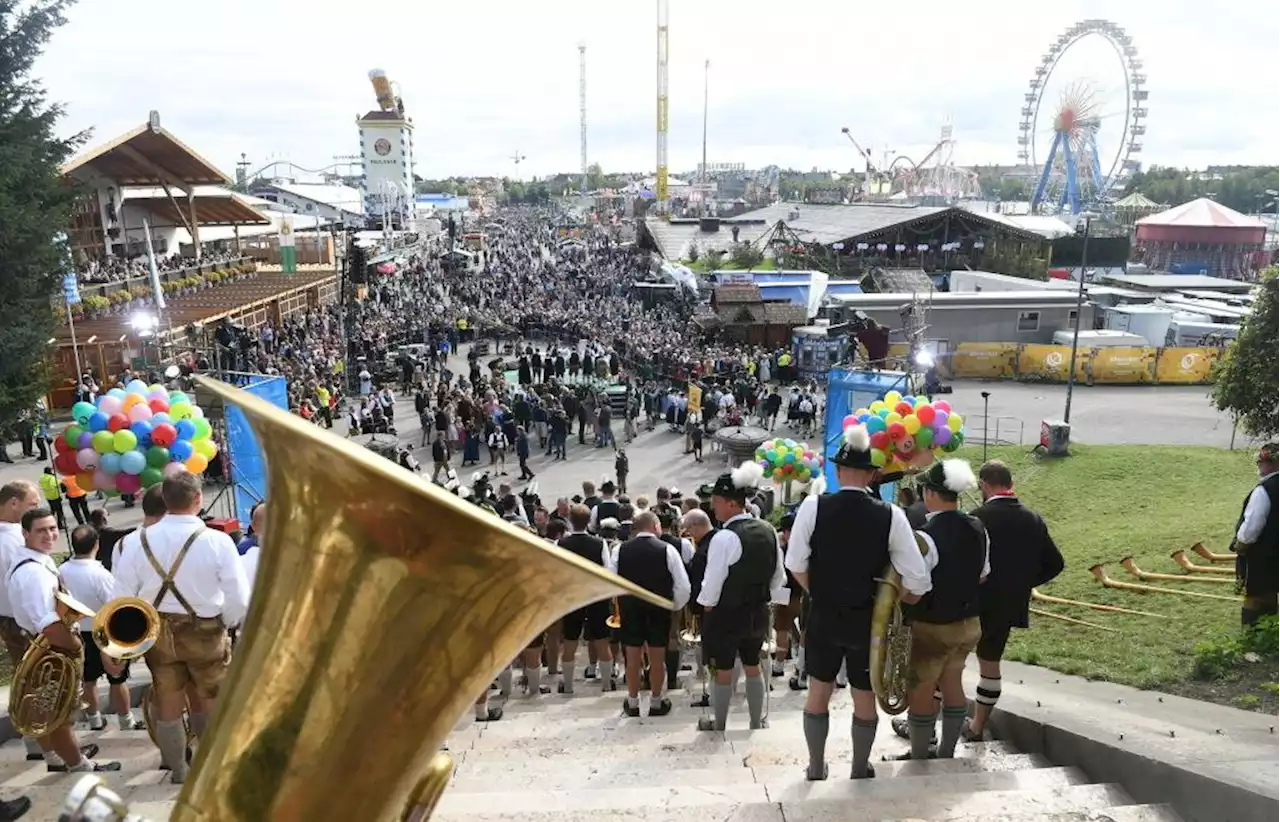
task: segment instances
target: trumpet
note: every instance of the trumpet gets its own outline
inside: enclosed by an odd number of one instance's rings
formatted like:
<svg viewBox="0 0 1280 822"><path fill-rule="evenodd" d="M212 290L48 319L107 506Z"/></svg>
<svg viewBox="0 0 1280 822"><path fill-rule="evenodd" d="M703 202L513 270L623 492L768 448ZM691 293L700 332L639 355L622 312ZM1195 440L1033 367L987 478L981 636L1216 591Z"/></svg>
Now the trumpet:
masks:
<svg viewBox="0 0 1280 822"><path fill-rule="evenodd" d="M610 616L606 620L606 626L612 630L616 630L621 628L621 623L620 606L618 597L613 597Z"/></svg>

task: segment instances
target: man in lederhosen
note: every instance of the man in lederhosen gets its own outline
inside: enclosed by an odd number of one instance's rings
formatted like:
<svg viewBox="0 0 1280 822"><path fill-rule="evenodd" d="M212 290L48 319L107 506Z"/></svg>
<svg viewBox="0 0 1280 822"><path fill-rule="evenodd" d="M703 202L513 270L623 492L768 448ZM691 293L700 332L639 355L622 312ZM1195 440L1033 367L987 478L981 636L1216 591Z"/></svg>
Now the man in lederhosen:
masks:
<svg viewBox="0 0 1280 822"><path fill-rule="evenodd" d="M751 516L745 510L748 495L753 494L764 472L756 462L745 462L732 472L720 476L714 484L712 501L717 518L724 526L712 537L707 550L707 562L698 601L703 607L702 630L704 657L716 670L711 702L715 718L700 718L698 729L724 731L727 720L735 661L742 660L751 729L765 728L763 712L767 684L759 666L762 647L770 628L769 607L775 592L784 589L786 580L777 533L769 523Z"/></svg>
<svg viewBox="0 0 1280 822"><path fill-rule="evenodd" d="M937 714L935 691L942 693L942 728L935 756L950 759L964 727L967 703L962 680L965 663L981 637L981 588L990 573L987 533L981 521L958 510L958 496L979 486L969 463L959 458L934 463L918 480L928 512L925 528L918 533L928 550L923 559L931 574L932 589L904 610L912 625L908 705L908 720L911 751L900 759L927 759L935 755L931 748Z"/></svg>
<svg viewBox="0 0 1280 822"><path fill-rule="evenodd" d="M681 522L681 533L687 536L695 545L694 555L688 565L688 574L691 585L691 593L686 614L701 618L704 612L702 606L698 604L697 599L701 592L702 582L705 573L709 544L717 529L713 527L710 516L700 508L684 513ZM706 669L703 648L700 644L696 650L697 656L694 661L696 679L700 683L706 683ZM700 696L695 698L694 707L710 707L710 694L704 691ZM681 632L691 626L687 621L681 627ZM710 484L706 488L710 500Z"/></svg>
<svg viewBox="0 0 1280 822"><path fill-rule="evenodd" d="M152 674L156 721L155 736L163 760L171 769L171 782L183 783L186 776L186 732L182 719L188 685L192 683L206 710L189 714L191 732L202 738L230 663L230 641L226 628L244 622L250 590L244 565L229 535L207 528L198 515L203 506L201 477L186 472L164 480L161 491L168 514L160 521L139 531L139 543L125 545L116 574L115 596L138 596L152 603L160 615L160 637L144 658Z"/></svg>
<svg viewBox="0 0 1280 822"><path fill-rule="evenodd" d="M695 547L692 541L678 534L678 517L658 515L661 531L659 538L674 548L686 568L693 558L695 551ZM679 634L681 630L680 614L671 620L670 632L665 659L667 682L667 690L674 690L679 687L678 677L681 657Z"/></svg>
<svg viewBox="0 0 1280 822"><path fill-rule="evenodd" d="M608 600L589 604L565 615L562 622L561 668L562 678L558 688L560 694L574 693L575 661L579 639L583 640L593 646L599 663L611 675L601 680L604 691L613 690L612 657L609 646L609 629L606 624L612 606ZM608 567L608 555L605 542L599 537L586 533L592 512L584 504L574 504L569 511L570 533L559 540L560 547L602 567Z"/></svg>
<svg viewBox="0 0 1280 822"><path fill-rule="evenodd" d="M1277 614L1277 591L1280 586L1280 566L1278 562L1277 499L1277 443L1271 441L1260 449L1256 459L1260 480L1245 501L1231 548L1237 555L1237 577L1245 596L1241 614L1242 624L1246 626L1255 624L1261 616Z"/></svg>
<svg viewBox="0 0 1280 822"><path fill-rule="evenodd" d="M877 705L869 673L872 610L877 589L877 581L891 562L902 578L901 601L914 602L931 589L931 580L904 511L867 493L879 470L872 460L870 438L863 425L848 428L834 460L840 490L832 494L807 496L798 509L788 545L786 566L809 595L809 609L804 642L805 666L810 682L802 721L809 751L808 780L826 779L825 746L829 728L829 703L840 668L845 665L853 699L851 778L859 779L875 776L869 761L878 723Z"/></svg>
<svg viewBox="0 0 1280 822"><path fill-rule="evenodd" d="M775 608L773 626L776 638L776 645L771 672L774 677L784 676L785 671L785 662L791 658L791 634L795 623L801 612L802 602L802 590L791 572L787 571L788 603ZM780 520L778 530L783 549L784 563L791 530L794 525L795 515L786 513ZM802 669L802 663L797 660L797 679Z"/></svg>

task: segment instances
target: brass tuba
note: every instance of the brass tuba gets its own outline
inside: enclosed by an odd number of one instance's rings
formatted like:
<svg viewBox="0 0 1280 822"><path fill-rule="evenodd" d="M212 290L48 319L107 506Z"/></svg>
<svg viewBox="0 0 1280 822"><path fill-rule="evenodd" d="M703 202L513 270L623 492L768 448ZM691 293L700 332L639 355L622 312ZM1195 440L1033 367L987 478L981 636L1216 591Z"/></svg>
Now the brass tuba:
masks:
<svg viewBox="0 0 1280 822"><path fill-rule="evenodd" d="M680 641L688 645L700 645L702 640L701 629L701 614L692 611L686 608L684 616L685 627L681 632L679 636Z"/></svg>
<svg viewBox="0 0 1280 822"><path fill-rule="evenodd" d="M606 620L606 627L612 630L616 630L621 628L621 619L619 598L615 596L612 600L611 608L611 612L609 616Z"/></svg>
<svg viewBox="0 0 1280 822"><path fill-rule="evenodd" d="M73 709L79 707L83 672L83 651L79 649L74 653L52 645L42 633L34 637L17 666L10 690L8 708L13 726L23 737L41 738L67 722ZM79 634L76 624L81 618L93 616L95 611L60 589L55 595L58 617L78 640Z"/></svg>
<svg viewBox="0 0 1280 822"><path fill-rule="evenodd" d="M118 660L132 660L143 656L153 647L159 635L160 621L155 607L145 600L135 597L121 597L106 603L94 616L92 624L92 634L95 643L103 655Z"/></svg>
<svg viewBox="0 0 1280 822"><path fill-rule="evenodd" d="M900 601L901 577L890 562L878 584L871 620L870 680L880 708L890 715L900 714L907 709L908 671L911 649L911 627L904 620ZM916 543L922 555L928 555L928 545L919 534L915 534Z"/></svg>
<svg viewBox="0 0 1280 822"><path fill-rule="evenodd" d="M212 721L170 817L173 822L297 822L318 819L388 822L427 816L453 772L438 750L455 723L493 679L546 625L570 611L622 593L671 609L671 603L579 557L533 537L348 440L333 435L248 393L198 376L198 388L240 408L252 426L267 462L272 518L263 543L252 604ZM90 803L110 805L109 791L93 777L85 777L63 806L72 819ZM98 818L123 820L123 805L116 796L113 814Z"/></svg>

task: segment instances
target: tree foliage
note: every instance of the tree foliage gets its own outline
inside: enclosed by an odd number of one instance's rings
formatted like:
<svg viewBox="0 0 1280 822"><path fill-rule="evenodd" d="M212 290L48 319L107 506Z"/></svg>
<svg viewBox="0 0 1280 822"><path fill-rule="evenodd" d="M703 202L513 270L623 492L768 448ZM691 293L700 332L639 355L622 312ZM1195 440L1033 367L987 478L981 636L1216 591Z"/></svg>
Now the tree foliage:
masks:
<svg viewBox="0 0 1280 822"><path fill-rule="evenodd" d="M1277 166L1242 166L1210 167L1203 172L1171 167L1153 166L1132 176L1126 186L1126 194L1137 191L1158 203L1175 206L1203 197L1210 197L1220 204L1243 213L1277 213L1276 196L1271 192L1276 190Z"/></svg>
<svg viewBox="0 0 1280 822"><path fill-rule="evenodd" d="M764 257L763 253L752 245L747 243L737 243L731 248L730 257L735 266L742 269L749 269L760 265L763 261Z"/></svg>
<svg viewBox="0 0 1280 822"><path fill-rule="evenodd" d="M0 428L7 427L47 391L45 360L55 323L51 299L58 290L64 262L70 257L64 242L77 189L64 183L59 169L88 135L83 134L60 140L54 131L63 109L48 102L40 83L31 77L32 66L73 0L0 0Z"/></svg>
<svg viewBox="0 0 1280 822"><path fill-rule="evenodd" d="M1263 274L1252 310L1242 323L1236 340L1230 344L1215 369L1213 399L1217 409L1231 412L1239 421L1245 432L1252 436L1270 436L1278 431L1278 398L1280 391L1277 320L1278 288L1276 267L1272 267Z"/></svg>

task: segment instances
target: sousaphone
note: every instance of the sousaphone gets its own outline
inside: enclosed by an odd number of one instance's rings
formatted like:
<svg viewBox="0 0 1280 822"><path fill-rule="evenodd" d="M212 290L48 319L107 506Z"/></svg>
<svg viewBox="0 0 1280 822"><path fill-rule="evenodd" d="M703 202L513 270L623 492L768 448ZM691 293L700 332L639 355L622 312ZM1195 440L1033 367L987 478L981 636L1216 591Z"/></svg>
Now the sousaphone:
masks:
<svg viewBox="0 0 1280 822"><path fill-rule="evenodd" d="M173 822L311 822L316 819L386 822L425 818L447 785L454 768L440 746L455 723L496 676L546 625L568 612L612 596L629 595L668 609L672 604L584 559L537 539L373 453L243 391L197 376L199 387L238 407L252 426L267 462L271 520L264 537L252 604L212 721L170 817ZM76 784L63 810L71 819L126 820L127 805L94 776Z"/></svg>

